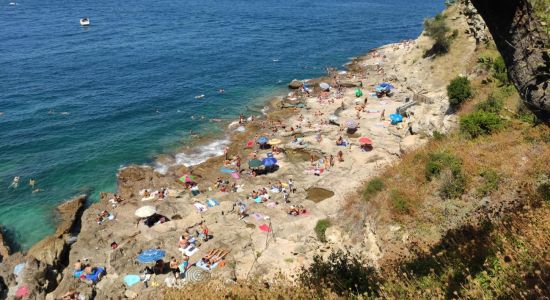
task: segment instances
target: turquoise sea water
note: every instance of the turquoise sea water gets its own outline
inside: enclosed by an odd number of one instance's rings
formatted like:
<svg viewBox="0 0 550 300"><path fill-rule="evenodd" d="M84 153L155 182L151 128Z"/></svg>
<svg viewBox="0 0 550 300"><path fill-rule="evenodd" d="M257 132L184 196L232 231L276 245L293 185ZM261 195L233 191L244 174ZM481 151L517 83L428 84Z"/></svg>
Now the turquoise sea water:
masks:
<svg viewBox="0 0 550 300"><path fill-rule="evenodd" d="M23 250L54 230L55 222L51 209L61 201L84 192L96 199L99 191L114 191L116 170L120 167L132 163L150 163L155 156L176 151L189 137L189 129L209 134L220 132L219 124L207 122L208 118L234 118L247 108L261 107L267 96L280 93L292 78L309 78L321 75L326 66L338 66L376 46L415 37L420 33L423 19L443 9L443 1L409 0L315 0L270 0L104 1L58 1L19 0L16 5L9 5L10 0L0 0L0 223ZM27 182L36 177L37 185L43 192L33 194ZM18 189L7 189L14 176L22 176ZM90 17L91 26L84 28L79 25L79 17ZM205 94L204 100L195 100L194 95ZM226 94L218 94L217 89L224 87ZM205 116L192 120L190 115Z"/></svg>

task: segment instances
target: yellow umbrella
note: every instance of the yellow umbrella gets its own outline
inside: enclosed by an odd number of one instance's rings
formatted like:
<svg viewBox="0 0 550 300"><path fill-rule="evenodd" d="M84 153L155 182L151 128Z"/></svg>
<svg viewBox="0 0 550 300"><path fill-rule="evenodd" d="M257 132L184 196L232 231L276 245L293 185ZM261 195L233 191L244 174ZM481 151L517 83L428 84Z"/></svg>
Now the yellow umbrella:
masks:
<svg viewBox="0 0 550 300"><path fill-rule="evenodd" d="M282 143L283 142L279 139L273 139L269 140L268 144L273 145L277 145Z"/></svg>

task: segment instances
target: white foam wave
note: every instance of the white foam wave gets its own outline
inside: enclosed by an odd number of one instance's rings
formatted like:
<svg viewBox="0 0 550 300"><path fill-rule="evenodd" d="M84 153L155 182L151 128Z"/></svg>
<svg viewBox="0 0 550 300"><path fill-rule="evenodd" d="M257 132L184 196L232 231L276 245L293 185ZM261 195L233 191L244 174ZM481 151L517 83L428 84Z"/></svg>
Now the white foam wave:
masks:
<svg viewBox="0 0 550 300"><path fill-rule="evenodd" d="M191 150L190 152L186 153L179 153L175 155L177 165L183 165L187 167L199 164L207 160L208 158L216 156L223 155L224 146L230 142L225 139L223 140L218 140Z"/></svg>

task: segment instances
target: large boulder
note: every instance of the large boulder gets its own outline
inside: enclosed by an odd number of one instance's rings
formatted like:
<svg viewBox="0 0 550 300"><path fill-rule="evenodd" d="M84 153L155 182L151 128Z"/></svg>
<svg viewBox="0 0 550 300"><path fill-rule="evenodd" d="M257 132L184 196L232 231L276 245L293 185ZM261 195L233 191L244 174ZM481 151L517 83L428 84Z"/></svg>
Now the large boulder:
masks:
<svg viewBox="0 0 550 300"><path fill-rule="evenodd" d="M80 219L86 199L86 195L81 195L62 204L57 207L57 212L60 221L55 234L45 238L33 246L28 252L28 256L32 257L43 263L56 267L66 259L67 257L70 246L67 240Z"/></svg>
<svg viewBox="0 0 550 300"><path fill-rule="evenodd" d="M64 234L70 233L74 228L78 221L80 217L86 201L87 197L86 195L80 195L62 204L57 207L57 211L59 215L60 221L57 227L55 236L61 237Z"/></svg>
<svg viewBox="0 0 550 300"><path fill-rule="evenodd" d="M303 84L303 82L299 80L295 79L291 81L288 86L291 89L299 89Z"/></svg>

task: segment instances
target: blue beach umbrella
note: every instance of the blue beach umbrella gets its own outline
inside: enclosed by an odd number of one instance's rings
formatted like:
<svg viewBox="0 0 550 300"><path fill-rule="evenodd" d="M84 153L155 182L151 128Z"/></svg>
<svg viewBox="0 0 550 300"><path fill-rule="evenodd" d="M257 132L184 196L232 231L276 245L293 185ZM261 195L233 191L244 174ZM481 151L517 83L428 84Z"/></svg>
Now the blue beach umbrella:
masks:
<svg viewBox="0 0 550 300"><path fill-rule="evenodd" d="M165 252L164 250L156 249L147 249L138 255L137 260L140 263L148 263L155 262L160 259L161 259L165 256Z"/></svg>
<svg viewBox="0 0 550 300"><path fill-rule="evenodd" d="M262 160L263 165L267 167L270 167L276 165L277 161L278 160L273 157L267 157Z"/></svg>
<svg viewBox="0 0 550 300"><path fill-rule="evenodd" d="M261 144L265 144L270 140L267 137L263 136L257 139L257 143Z"/></svg>

